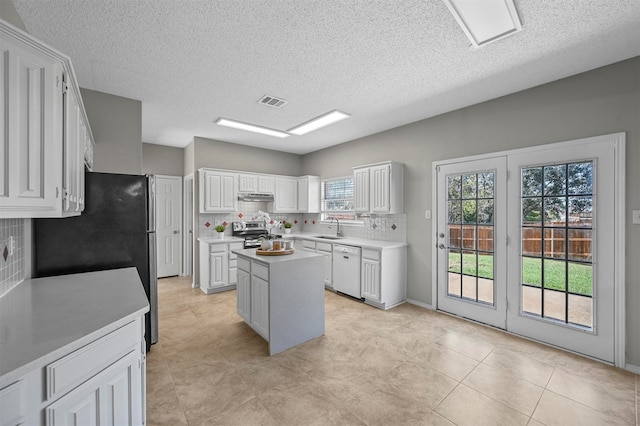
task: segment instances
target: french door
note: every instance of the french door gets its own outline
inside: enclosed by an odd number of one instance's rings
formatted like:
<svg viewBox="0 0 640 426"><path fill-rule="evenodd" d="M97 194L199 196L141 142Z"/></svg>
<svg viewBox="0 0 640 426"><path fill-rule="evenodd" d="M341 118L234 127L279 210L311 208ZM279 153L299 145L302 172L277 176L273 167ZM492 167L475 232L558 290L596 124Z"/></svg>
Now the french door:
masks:
<svg viewBox="0 0 640 426"><path fill-rule="evenodd" d="M437 239L438 261L438 309L504 329L506 324L506 160L505 156L493 158L439 165L436 170L437 176L438 207L437 211L438 231Z"/></svg>
<svg viewBox="0 0 640 426"><path fill-rule="evenodd" d="M618 257L625 255L619 245L622 232L619 197L623 197L623 177L615 166L624 167L624 134L617 134L502 153L494 157L455 160L435 165L437 214L437 308L461 316L501 328L520 335L619 365L623 345L616 346L616 339L623 339L624 318L619 318L616 325L616 305L623 306L624 293L618 288L625 285Z"/></svg>

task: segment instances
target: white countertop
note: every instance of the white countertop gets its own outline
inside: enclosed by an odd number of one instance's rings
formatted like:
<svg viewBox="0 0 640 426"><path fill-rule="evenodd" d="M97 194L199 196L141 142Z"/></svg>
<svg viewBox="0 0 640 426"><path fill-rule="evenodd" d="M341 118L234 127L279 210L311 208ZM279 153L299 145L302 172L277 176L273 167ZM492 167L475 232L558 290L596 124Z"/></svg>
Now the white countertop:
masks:
<svg viewBox="0 0 640 426"><path fill-rule="evenodd" d="M298 232L299 233L281 234L284 239L305 239L320 242L357 246L370 249L389 249L403 247L409 245L405 242L399 242L375 240L363 239L347 237L341 237L338 239L326 239L316 237L323 234L318 233Z"/></svg>
<svg viewBox="0 0 640 426"><path fill-rule="evenodd" d="M320 253L309 252L301 249L301 248L294 250L294 253L286 255L272 256L258 255L255 248L246 249L232 250L232 252L238 255L269 264L286 262L313 257L324 257L324 255Z"/></svg>
<svg viewBox="0 0 640 426"><path fill-rule="evenodd" d="M111 270L26 280L0 298L0 389L24 375L53 361L126 324L149 310L149 304L135 267Z"/></svg>
<svg viewBox="0 0 640 426"><path fill-rule="evenodd" d="M238 242L244 242L244 238L238 237L228 236L226 236L222 239L215 237L202 237L198 238L198 241L201 242L209 244L220 244Z"/></svg>

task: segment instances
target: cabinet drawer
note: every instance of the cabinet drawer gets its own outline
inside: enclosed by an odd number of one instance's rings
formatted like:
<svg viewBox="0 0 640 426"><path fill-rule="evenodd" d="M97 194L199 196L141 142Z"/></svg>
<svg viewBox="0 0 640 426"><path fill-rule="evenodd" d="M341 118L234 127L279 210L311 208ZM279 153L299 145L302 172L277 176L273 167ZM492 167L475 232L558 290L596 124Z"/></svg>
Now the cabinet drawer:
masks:
<svg viewBox="0 0 640 426"><path fill-rule="evenodd" d="M231 252L234 250L238 250L243 248L244 243L242 242L238 242L236 243L230 243L228 248L229 252L229 258L230 260L235 259L237 258L237 254Z"/></svg>
<svg viewBox="0 0 640 426"><path fill-rule="evenodd" d="M225 244L210 244L210 253L215 253L224 252L227 250Z"/></svg>
<svg viewBox="0 0 640 426"><path fill-rule="evenodd" d="M247 272L251 272L251 262L248 260L244 258L238 258L237 261L237 266L238 268Z"/></svg>
<svg viewBox="0 0 640 426"><path fill-rule="evenodd" d="M363 258L373 260L380 261L381 257L381 251L378 250L364 249L362 251L362 256Z"/></svg>
<svg viewBox="0 0 640 426"><path fill-rule="evenodd" d="M23 382L19 381L0 390L0 425L18 425L24 423L25 408L22 396L21 398Z"/></svg>
<svg viewBox="0 0 640 426"><path fill-rule="evenodd" d="M317 242L316 245L316 249L317 251L332 252L332 244L328 243Z"/></svg>
<svg viewBox="0 0 640 426"><path fill-rule="evenodd" d="M232 259L231 257L229 260L229 268L237 268L238 264L238 260L237 257Z"/></svg>
<svg viewBox="0 0 640 426"><path fill-rule="evenodd" d="M268 267L262 264L256 262L252 262L252 274L266 281L270 280L269 279L268 271Z"/></svg>
<svg viewBox="0 0 640 426"><path fill-rule="evenodd" d="M315 250L316 244L314 241L304 240L302 240L302 247L306 249L310 249Z"/></svg>
<svg viewBox="0 0 640 426"><path fill-rule="evenodd" d="M80 384L110 365L131 351L133 347L139 348L141 340L141 323L136 320L84 347L62 358L46 367L46 391L48 400L54 399Z"/></svg>

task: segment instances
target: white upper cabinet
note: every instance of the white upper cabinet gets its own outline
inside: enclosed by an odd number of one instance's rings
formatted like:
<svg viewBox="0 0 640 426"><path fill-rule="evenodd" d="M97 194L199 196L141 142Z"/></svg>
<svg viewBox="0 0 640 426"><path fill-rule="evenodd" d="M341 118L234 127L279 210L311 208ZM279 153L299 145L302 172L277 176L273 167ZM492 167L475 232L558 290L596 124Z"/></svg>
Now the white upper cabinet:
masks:
<svg viewBox="0 0 640 426"><path fill-rule="evenodd" d="M274 194L275 188L275 180L274 176L264 175L257 175L258 182L258 188L257 192L260 193L270 194Z"/></svg>
<svg viewBox="0 0 640 426"><path fill-rule="evenodd" d="M395 162L385 162L366 166L357 167L353 169L355 189L355 210L359 212L366 212L380 214L398 214L404 212L403 201L403 164Z"/></svg>
<svg viewBox="0 0 640 426"><path fill-rule="evenodd" d="M275 187L273 211L277 213L298 213L298 178L292 177L275 177Z"/></svg>
<svg viewBox="0 0 640 426"><path fill-rule="evenodd" d="M233 212L237 212L237 191L236 180L238 176L236 173L230 173L204 169L199 169L199 177L200 213L210 213Z"/></svg>
<svg viewBox="0 0 640 426"><path fill-rule="evenodd" d="M69 58L0 19L0 91L3 101L0 107L0 218L59 217L80 214L84 207L84 152L87 141L92 146L92 136Z"/></svg>
<svg viewBox="0 0 640 426"><path fill-rule="evenodd" d="M243 173L239 174L239 192L257 193L266 194L274 194L275 180L274 176Z"/></svg>
<svg viewBox="0 0 640 426"><path fill-rule="evenodd" d="M356 212L369 212L369 168L364 167L366 168L354 169L354 190L355 206L354 208Z"/></svg>
<svg viewBox="0 0 640 426"><path fill-rule="evenodd" d="M303 213L320 213L320 207L321 185L319 176L304 176L299 178L298 179L298 193L297 198L298 208L298 212Z"/></svg>
<svg viewBox="0 0 640 426"><path fill-rule="evenodd" d="M257 192L258 186L258 176L251 174L239 174L239 192L248 192L253 193Z"/></svg>

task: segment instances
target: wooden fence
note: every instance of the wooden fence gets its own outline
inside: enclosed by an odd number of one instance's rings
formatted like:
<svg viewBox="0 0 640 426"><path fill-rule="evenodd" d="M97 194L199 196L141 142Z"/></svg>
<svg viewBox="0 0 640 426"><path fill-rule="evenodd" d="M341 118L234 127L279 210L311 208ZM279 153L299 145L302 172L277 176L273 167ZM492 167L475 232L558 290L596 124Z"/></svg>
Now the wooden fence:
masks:
<svg viewBox="0 0 640 426"><path fill-rule="evenodd" d="M545 228L545 239L542 239L542 228L523 228L522 239L522 248L523 254L533 256L541 256L544 247L544 257L553 258L565 258L565 245L567 241L565 228ZM493 252L494 230L492 226L458 225L449 225L450 246L463 249ZM592 261L592 232L589 230L569 228L568 249L568 259L575 260Z"/></svg>

